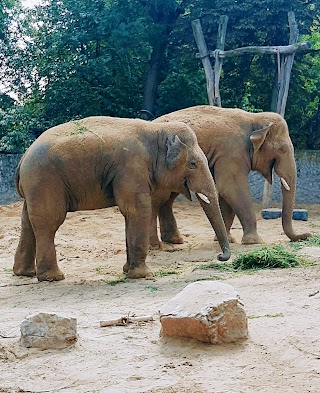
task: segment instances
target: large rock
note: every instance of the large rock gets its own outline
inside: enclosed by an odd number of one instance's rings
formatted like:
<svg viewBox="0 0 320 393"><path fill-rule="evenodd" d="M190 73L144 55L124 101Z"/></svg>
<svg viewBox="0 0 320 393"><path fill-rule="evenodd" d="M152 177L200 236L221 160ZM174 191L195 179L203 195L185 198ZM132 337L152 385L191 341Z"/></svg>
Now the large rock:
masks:
<svg viewBox="0 0 320 393"><path fill-rule="evenodd" d="M41 313L28 317L20 324L21 335L20 342L21 346L45 349L60 349L68 347L77 341L77 321L75 318L71 318L59 316L53 313Z"/></svg>
<svg viewBox="0 0 320 393"><path fill-rule="evenodd" d="M190 284L179 293L160 309L161 335L165 336L194 338L204 342L208 342L214 344L229 342L234 342L240 339L246 338L248 334L247 318L243 306L239 301L238 293L231 286L222 282L212 281L202 281Z"/></svg>

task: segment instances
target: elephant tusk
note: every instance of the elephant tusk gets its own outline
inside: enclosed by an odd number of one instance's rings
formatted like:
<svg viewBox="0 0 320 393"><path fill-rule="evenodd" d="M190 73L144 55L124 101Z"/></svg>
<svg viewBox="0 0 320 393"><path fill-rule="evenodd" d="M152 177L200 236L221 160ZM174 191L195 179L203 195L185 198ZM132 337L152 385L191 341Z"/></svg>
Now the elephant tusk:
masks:
<svg viewBox="0 0 320 393"><path fill-rule="evenodd" d="M290 187L286 181L283 177L280 177L281 182L284 188L288 191L290 191Z"/></svg>
<svg viewBox="0 0 320 393"><path fill-rule="evenodd" d="M206 203L209 204L210 204L210 201L207 196L201 193L196 193L197 196Z"/></svg>

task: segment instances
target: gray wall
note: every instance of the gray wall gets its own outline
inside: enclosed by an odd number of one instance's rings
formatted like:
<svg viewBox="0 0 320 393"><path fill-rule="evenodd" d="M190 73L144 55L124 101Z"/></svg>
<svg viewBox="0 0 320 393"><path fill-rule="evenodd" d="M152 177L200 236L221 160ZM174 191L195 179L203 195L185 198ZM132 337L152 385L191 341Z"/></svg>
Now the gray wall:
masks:
<svg viewBox="0 0 320 393"><path fill-rule="evenodd" d="M296 153L297 177L296 200L296 204L320 204L320 151L301 151ZM256 172L250 172L249 180L251 191L254 201L259 202L262 200L263 195L264 179L260 173ZM282 200L281 186L279 177L275 175L272 200L276 202L281 202Z"/></svg>
<svg viewBox="0 0 320 393"><path fill-rule="evenodd" d="M302 152L296 152L297 172L298 176L297 183L296 204L320 204L320 151L304 151ZM7 204L18 200L19 198L15 191L14 184L14 175L15 169L20 159L21 155L9 154L0 155L0 204ZM262 200L264 181L262 175L256 172L252 172L249 177L249 181L253 198L257 203ZM275 186L273 190L273 200L276 202L281 202L281 190L279 178L275 175Z"/></svg>
<svg viewBox="0 0 320 393"><path fill-rule="evenodd" d="M21 155L17 154L0 154L0 204L7 204L18 200L19 198L15 190L14 182L14 178L15 170L19 162Z"/></svg>

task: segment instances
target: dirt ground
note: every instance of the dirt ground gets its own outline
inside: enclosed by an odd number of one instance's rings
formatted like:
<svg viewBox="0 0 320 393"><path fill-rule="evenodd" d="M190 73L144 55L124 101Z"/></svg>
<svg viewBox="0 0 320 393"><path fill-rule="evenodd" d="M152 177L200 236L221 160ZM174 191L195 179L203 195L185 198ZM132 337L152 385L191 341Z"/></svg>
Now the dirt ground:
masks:
<svg viewBox="0 0 320 393"><path fill-rule="evenodd" d="M155 280L123 280L122 267L125 261L124 220L117 208L71 213L56 235L56 242L59 265L66 274L65 281L39 284L35 278L20 278L12 275L13 256L19 239L21 202L0 207L0 392L98 392L201 393L205 392L224 393L319 393L320 387L320 247L303 248L300 252L316 263L312 266L303 268L266 270L249 274L196 268L215 260L219 249L217 242L213 242L213 233L203 212L197 202L179 201L175 206L176 216L186 243L178 246L165 245L163 251L150 251L147 262L156 274ZM239 293L249 319L249 338L240 343L215 346L191 340L160 338L159 308L189 283L202 279L221 280L232 285ZM78 318L79 339L74 347L64 350L39 350L22 348L19 344L20 324L26 316L40 312L54 312ZM281 228L281 220L258 220L259 232L267 244L289 243ZM137 315L153 315L156 321L143 324L101 328L98 321L125 316L129 313ZM294 221L296 231L320 233L320 205L308 206L309 218L308 222ZM239 243L232 245L233 255L254 247L239 244L243 233L237 220L232 231Z"/></svg>

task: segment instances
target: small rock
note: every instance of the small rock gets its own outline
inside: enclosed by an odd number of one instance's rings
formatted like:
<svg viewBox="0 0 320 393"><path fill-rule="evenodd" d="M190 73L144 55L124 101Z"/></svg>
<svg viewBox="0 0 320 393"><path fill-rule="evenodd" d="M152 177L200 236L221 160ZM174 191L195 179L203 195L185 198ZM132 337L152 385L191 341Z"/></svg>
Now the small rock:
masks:
<svg viewBox="0 0 320 393"><path fill-rule="evenodd" d="M237 292L230 285L215 281L203 281L190 284L179 293L160 309L160 320L162 327L160 335L165 336L193 338L203 342L208 342L214 344L229 342L233 342L248 337L248 332L247 317L244 309L239 300Z"/></svg>
<svg viewBox="0 0 320 393"><path fill-rule="evenodd" d="M21 333L20 344L25 347L29 348L54 349L60 349L68 347L75 343L77 340L77 321L75 318L71 318L59 316L53 313L40 313L28 317L21 323L20 327Z"/></svg>

